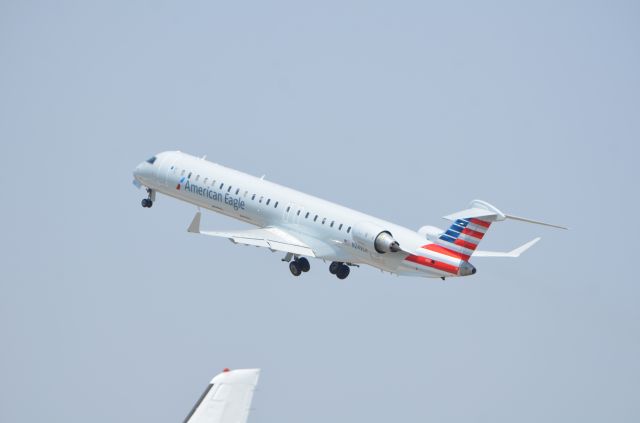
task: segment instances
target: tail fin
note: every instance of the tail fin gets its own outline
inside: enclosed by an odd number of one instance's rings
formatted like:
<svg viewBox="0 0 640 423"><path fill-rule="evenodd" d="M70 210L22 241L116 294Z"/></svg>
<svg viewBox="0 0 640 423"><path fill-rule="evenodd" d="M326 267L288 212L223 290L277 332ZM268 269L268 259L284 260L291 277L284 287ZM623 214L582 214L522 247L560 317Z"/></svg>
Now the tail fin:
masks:
<svg viewBox="0 0 640 423"><path fill-rule="evenodd" d="M473 253L491 225L491 221L483 218L477 218L461 218L455 219L453 224L437 239L436 243L443 247L458 252L463 260L468 260Z"/></svg>
<svg viewBox="0 0 640 423"><path fill-rule="evenodd" d="M250 409L254 391L257 384L260 369L231 370L225 369L223 372L214 377L183 423L246 423Z"/></svg>
<svg viewBox="0 0 640 423"><path fill-rule="evenodd" d="M437 244L447 249L458 253L463 260L468 260L473 253L493 222L502 221L506 219L511 219L516 220L564 229L568 228L529 219L508 215L503 213L498 209L489 203L479 200L473 200L470 204L470 208L444 217L454 222L445 232L440 235L436 241Z"/></svg>

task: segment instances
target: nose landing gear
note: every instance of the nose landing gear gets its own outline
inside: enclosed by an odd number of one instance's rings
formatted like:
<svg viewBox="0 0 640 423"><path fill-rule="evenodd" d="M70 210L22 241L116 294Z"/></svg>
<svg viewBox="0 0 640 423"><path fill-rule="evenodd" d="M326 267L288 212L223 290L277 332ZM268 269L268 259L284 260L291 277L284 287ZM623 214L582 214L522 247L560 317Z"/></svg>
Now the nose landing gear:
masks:
<svg viewBox="0 0 640 423"><path fill-rule="evenodd" d="M146 190L148 194L148 198L143 199L141 202L142 207L145 208L151 208L155 199L155 192L151 189L149 188Z"/></svg>

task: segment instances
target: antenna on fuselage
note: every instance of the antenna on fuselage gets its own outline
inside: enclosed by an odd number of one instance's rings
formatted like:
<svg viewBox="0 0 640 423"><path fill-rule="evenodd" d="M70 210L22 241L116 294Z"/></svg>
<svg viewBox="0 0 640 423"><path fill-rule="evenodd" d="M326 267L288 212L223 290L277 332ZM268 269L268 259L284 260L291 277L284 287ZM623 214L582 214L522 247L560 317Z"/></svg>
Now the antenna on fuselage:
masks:
<svg viewBox="0 0 640 423"><path fill-rule="evenodd" d="M264 179L266 175L267 174L263 174L260 178L261 180L265 180Z"/></svg>

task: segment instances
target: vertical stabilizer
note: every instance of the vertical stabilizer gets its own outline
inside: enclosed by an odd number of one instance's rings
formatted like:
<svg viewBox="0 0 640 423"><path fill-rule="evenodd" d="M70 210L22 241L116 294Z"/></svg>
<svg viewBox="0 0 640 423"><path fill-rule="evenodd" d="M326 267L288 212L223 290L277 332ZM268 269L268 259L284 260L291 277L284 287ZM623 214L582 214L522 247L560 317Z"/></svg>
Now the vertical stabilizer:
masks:
<svg viewBox="0 0 640 423"><path fill-rule="evenodd" d="M246 423L250 409L254 391L258 381L260 369L245 369L233 370L225 369L223 372L214 377L192 409L183 423Z"/></svg>

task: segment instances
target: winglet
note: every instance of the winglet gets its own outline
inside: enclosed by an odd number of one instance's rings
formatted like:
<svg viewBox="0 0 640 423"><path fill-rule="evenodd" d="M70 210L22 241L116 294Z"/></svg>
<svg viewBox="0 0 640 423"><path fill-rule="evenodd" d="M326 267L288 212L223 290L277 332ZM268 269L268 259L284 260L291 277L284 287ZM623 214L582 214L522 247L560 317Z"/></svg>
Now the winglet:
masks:
<svg viewBox="0 0 640 423"><path fill-rule="evenodd" d="M473 253L473 257L508 257L515 258L520 256L524 252L538 242L542 238L538 237L509 252L501 252L485 251L477 250Z"/></svg>
<svg viewBox="0 0 640 423"><path fill-rule="evenodd" d="M197 234L200 233L200 227L201 213L199 210L195 215L193 219L188 228L188 232Z"/></svg>

